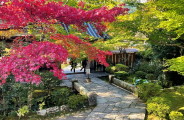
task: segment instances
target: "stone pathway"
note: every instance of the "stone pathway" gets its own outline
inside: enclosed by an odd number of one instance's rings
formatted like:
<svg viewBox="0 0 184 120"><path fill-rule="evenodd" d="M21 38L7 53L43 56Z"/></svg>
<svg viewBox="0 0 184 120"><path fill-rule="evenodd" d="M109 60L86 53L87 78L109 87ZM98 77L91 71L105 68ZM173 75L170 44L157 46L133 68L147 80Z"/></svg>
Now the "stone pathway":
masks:
<svg viewBox="0 0 184 120"><path fill-rule="evenodd" d="M69 80L64 80L66 81L62 84L68 84L66 85L71 86L70 80L75 79L79 80L79 83L85 87L88 91L92 91L96 92L97 96L97 105L93 110L89 110L82 113L76 113L75 115L63 117L58 118L57 120L144 120L145 116L145 105L142 101L131 94L127 91L123 89L119 88L99 79L99 78L96 77L107 75L104 73L95 73L91 75L91 78L92 82L88 83L84 82L86 77L84 74L70 75L68 77Z"/></svg>

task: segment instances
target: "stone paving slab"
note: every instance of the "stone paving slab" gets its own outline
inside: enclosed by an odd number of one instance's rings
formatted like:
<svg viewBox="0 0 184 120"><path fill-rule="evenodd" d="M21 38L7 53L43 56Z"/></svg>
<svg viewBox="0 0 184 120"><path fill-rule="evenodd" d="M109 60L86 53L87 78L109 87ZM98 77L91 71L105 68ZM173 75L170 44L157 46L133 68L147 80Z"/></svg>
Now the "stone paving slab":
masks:
<svg viewBox="0 0 184 120"><path fill-rule="evenodd" d="M67 83L62 83L66 85L72 85L68 82L71 82L71 80L78 80L81 85L85 87L88 91L91 91L96 92L97 96L97 105L93 110L86 112L74 115L73 116L63 117L58 118L57 120L66 120L64 119L71 120L144 120L146 109L145 111L146 106L142 101L134 96L130 93L123 89L121 89L97 78L97 77L101 76L105 76L108 74L104 73L95 73L90 75L91 79L92 82L88 83L84 82L86 77L84 74L70 75L67 76L69 80L68 79Z"/></svg>

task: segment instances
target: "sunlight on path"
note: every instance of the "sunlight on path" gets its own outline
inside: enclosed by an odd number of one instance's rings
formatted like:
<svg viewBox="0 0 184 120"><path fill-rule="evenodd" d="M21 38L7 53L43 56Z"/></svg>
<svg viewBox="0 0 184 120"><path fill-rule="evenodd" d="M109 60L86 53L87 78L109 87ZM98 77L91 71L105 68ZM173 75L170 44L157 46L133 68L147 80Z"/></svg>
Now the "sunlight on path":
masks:
<svg viewBox="0 0 184 120"><path fill-rule="evenodd" d="M97 96L97 106L92 110L85 111L82 113L76 113L75 115L66 117L61 117L56 120L144 120L145 114L145 105L142 101L123 89L121 89L110 84L97 78L98 76L102 76L106 74L104 73L100 73L102 74L97 73L93 73L91 76L92 82L90 83L86 83L85 80L86 76L83 74L72 75L68 75L68 81L74 79L78 79L80 84L86 88L87 90L96 92Z"/></svg>

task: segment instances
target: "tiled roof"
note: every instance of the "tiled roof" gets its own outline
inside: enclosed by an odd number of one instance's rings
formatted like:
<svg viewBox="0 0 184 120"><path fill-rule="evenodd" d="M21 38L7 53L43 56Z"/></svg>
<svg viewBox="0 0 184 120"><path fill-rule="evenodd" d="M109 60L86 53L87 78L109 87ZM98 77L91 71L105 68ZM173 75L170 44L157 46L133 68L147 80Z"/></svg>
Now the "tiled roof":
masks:
<svg viewBox="0 0 184 120"><path fill-rule="evenodd" d="M138 50L134 48L126 48L125 51L126 49L126 53L133 53L138 52ZM118 50L114 50L110 52L116 53L120 53L120 51Z"/></svg>

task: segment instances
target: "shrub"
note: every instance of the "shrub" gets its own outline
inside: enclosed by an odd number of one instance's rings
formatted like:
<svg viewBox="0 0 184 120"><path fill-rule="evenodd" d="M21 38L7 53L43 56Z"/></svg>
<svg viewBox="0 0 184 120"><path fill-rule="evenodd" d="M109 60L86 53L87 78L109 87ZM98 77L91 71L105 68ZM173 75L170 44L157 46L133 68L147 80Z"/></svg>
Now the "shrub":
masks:
<svg viewBox="0 0 184 120"><path fill-rule="evenodd" d="M109 73L111 73L111 67L113 66L109 66L105 68L105 71Z"/></svg>
<svg viewBox="0 0 184 120"><path fill-rule="evenodd" d="M105 70L109 73L113 74L116 70L116 67L114 66L108 66L110 67L106 67Z"/></svg>
<svg viewBox="0 0 184 120"><path fill-rule="evenodd" d="M144 83L140 85L138 85L138 96L142 99L146 101L148 98L156 96L160 94L161 90L162 87L159 85L152 83Z"/></svg>
<svg viewBox="0 0 184 120"><path fill-rule="evenodd" d="M116 64L115 66L111 66L107 67L106 68L105 70L110 73L112 74L119 71L128 71L128 66L121 64Z"/></svg>
<svg viewBox="0 0 184 120"><path fill-rule="evenodd" d="M39 110L42 110L45 105L45 102L43 102L39 104Z"/></svg>
<svg viewBox="0 0 184 120"><path fill-rule="evenodd" d="M139 85L145 83L149 83L149 81L145 79L139 79L133 78L133 84L135 85Z"/></svg>
<svg viewBox="0 0 184 120"><path fill-rule="evenodd" d="M139 63L136 67L135 65L135 71L141 71L145 72L149 74L149 73L154 74L154 75L156 78L162 73L163 65L162 67L162 62L158 61L153 61L149 62L145 61L141 61L140 64Z"/></svg>
<svg viewBox="0 0 184 120"><path fill-rule="evenodd" d="M147 73L153 73L158 69L160 68L161 64L157 62L152 61L152 64L148 63L150 62L144 61L140 63L138 69L138 70L143 71Z"/></svg>
<svg viewBox="0 0 184 120"><path fill-rule="evenodd" d="M48 95L48 92L45 90L34 90L32 94L32 97L35 99Z"/></svg>
<svg viewBox="0 0 184 120"><path fill-rule="evenodd" d="M111 71L112 73L116 72L116 67L114 66L111 67Z"/></svg>
<svg viewBox="0 0 184 120"><path fill-rule="evenodd" d="M3 102L4 100L3 104L0 104L0 114L8 115L11 111L17 111L20 107L25 105L27 103L28 99L28 97L29 85L24 83L15 83L14 77L12 75L7 78L7 83L2 85L1 88L0 99L4 98Z"/></svg>
<svg viewBox="0 0 184 120"><path fill-rule="evenodd" d="M145 79L146 73L142 71L136 71L135 74L136 77L139 78Z"/></svg>
<svg viewBox="0 0 184 120"><path fill-rule="evenodd" d="M176 88L177 92L178 92L182 95L184 95L184 86L181 86Z"/></svg>
<svg viewBox="0 0 184 120"><path fill-rule="evenodd" d="M17 117L17 112L15 111L10 111L12 112L8 113L8 116L15 117Z"/></svg>
<svg viewBox="0 0 184 120"><path fill-rule="evenodd" d="M166 118L170 111L170 106L169 108L170 101L166 101L168 100L162 97L155 97L147 101L147 110L149 114L153 114L161 118Z"/></svg>
<svg viewBox="0 0 184 120"><path fill-rule="evenodd" d="M167 101L169 100L164 97L153 97L151 98L147 101L148 105L149 103L153 103L162 104L171 105L171 101Z"/></svg>
<svg viewBox="0 0 184 120"><path fill-rule="evenodd" d="M126 71L127 73L128 69L128 66L127 66L123 64L116 64L115 67L116 67L116 71Z"/></svg>
<svg viewBox="0 0 184 120"><path fill-rule="evenodd" d="M169 118L172 120L183 120L184 118L183 114L181 112L175 111L171 111L169 115Z"/></svg>
<svg viewBox="0 0 184 120"><path fill-rule="evenodd" d="M38 110L39 106L40 103L44 102L44 101L48 95L48 91L44 90L34 90L31 94L33 95L31 97L32 101L31 99L32 104L31 109L34 110Z"/></svg>
<svg viewBox="0 0 184 120"><path fill-rule="evenodd" d="M147 105L147 110L150 115L151 113L161 118L165 118L169 112L170 108L168 105L164 104L150 103L148 104Z"/></svg>
<svg viewBox="0 0 184 120"><path fill-rule="evenodd" d="M66 104L71 93L71 89L65 87L63 88L56 89L51 92L51 102L58 106L65 104Z"/></svg>
<svg viewBox="0 0 184 120"><path fill-rule="evenodd" d="M68 102L68 106L73 109L77 109L78 108L85 105L86 103L87 105L87 100L86 96L76 95L72 95L71 97L70 95Z"/></svg>
<svg viewBox="0 0 184 120"><path fill-rule="evenodd" d="M184 113L184 107L181 107L181 109L180 107L178 111L182 113L183 115Z"/></svg>
<svg viewBox="0 0 184 120"><path fill-rule="evenodd" d="M122 79L123 80L127 79L128 73L124 71L119 71L114 73L115 75L115 77L119 78L117 79Z"/></svg>
<svg viewBox="0 0 184 120"><path fill-rule="evenodd" d="M146 77L146 79L150 80L154 80L155 78L154 74L148 74L144 77Z"/></svg>
<svg viewBox="0 0 184 120"><path fill-rule="evenodd" d="M17 113L18 116L20 117L24 116L29 113L29 109L28 106L23 106L21 109L20 107Z"/></svg>
<svg viewBox="0 0 184 120"><path fill-rule="evenodd" d="M44 88L45 89L46 89L50 90L56 86L59 86L61 82L62 81L57 78L58 77L53 76L53 73L48 71L45 71L37 73L41 76L42 80L42 84Z"/></svg>
<svg viewBox="0 0 184 120"><path fill-rule="evenodd" d="M105 68L105 71L109 73L110 73L111 66L109 66Z"/></svg>

